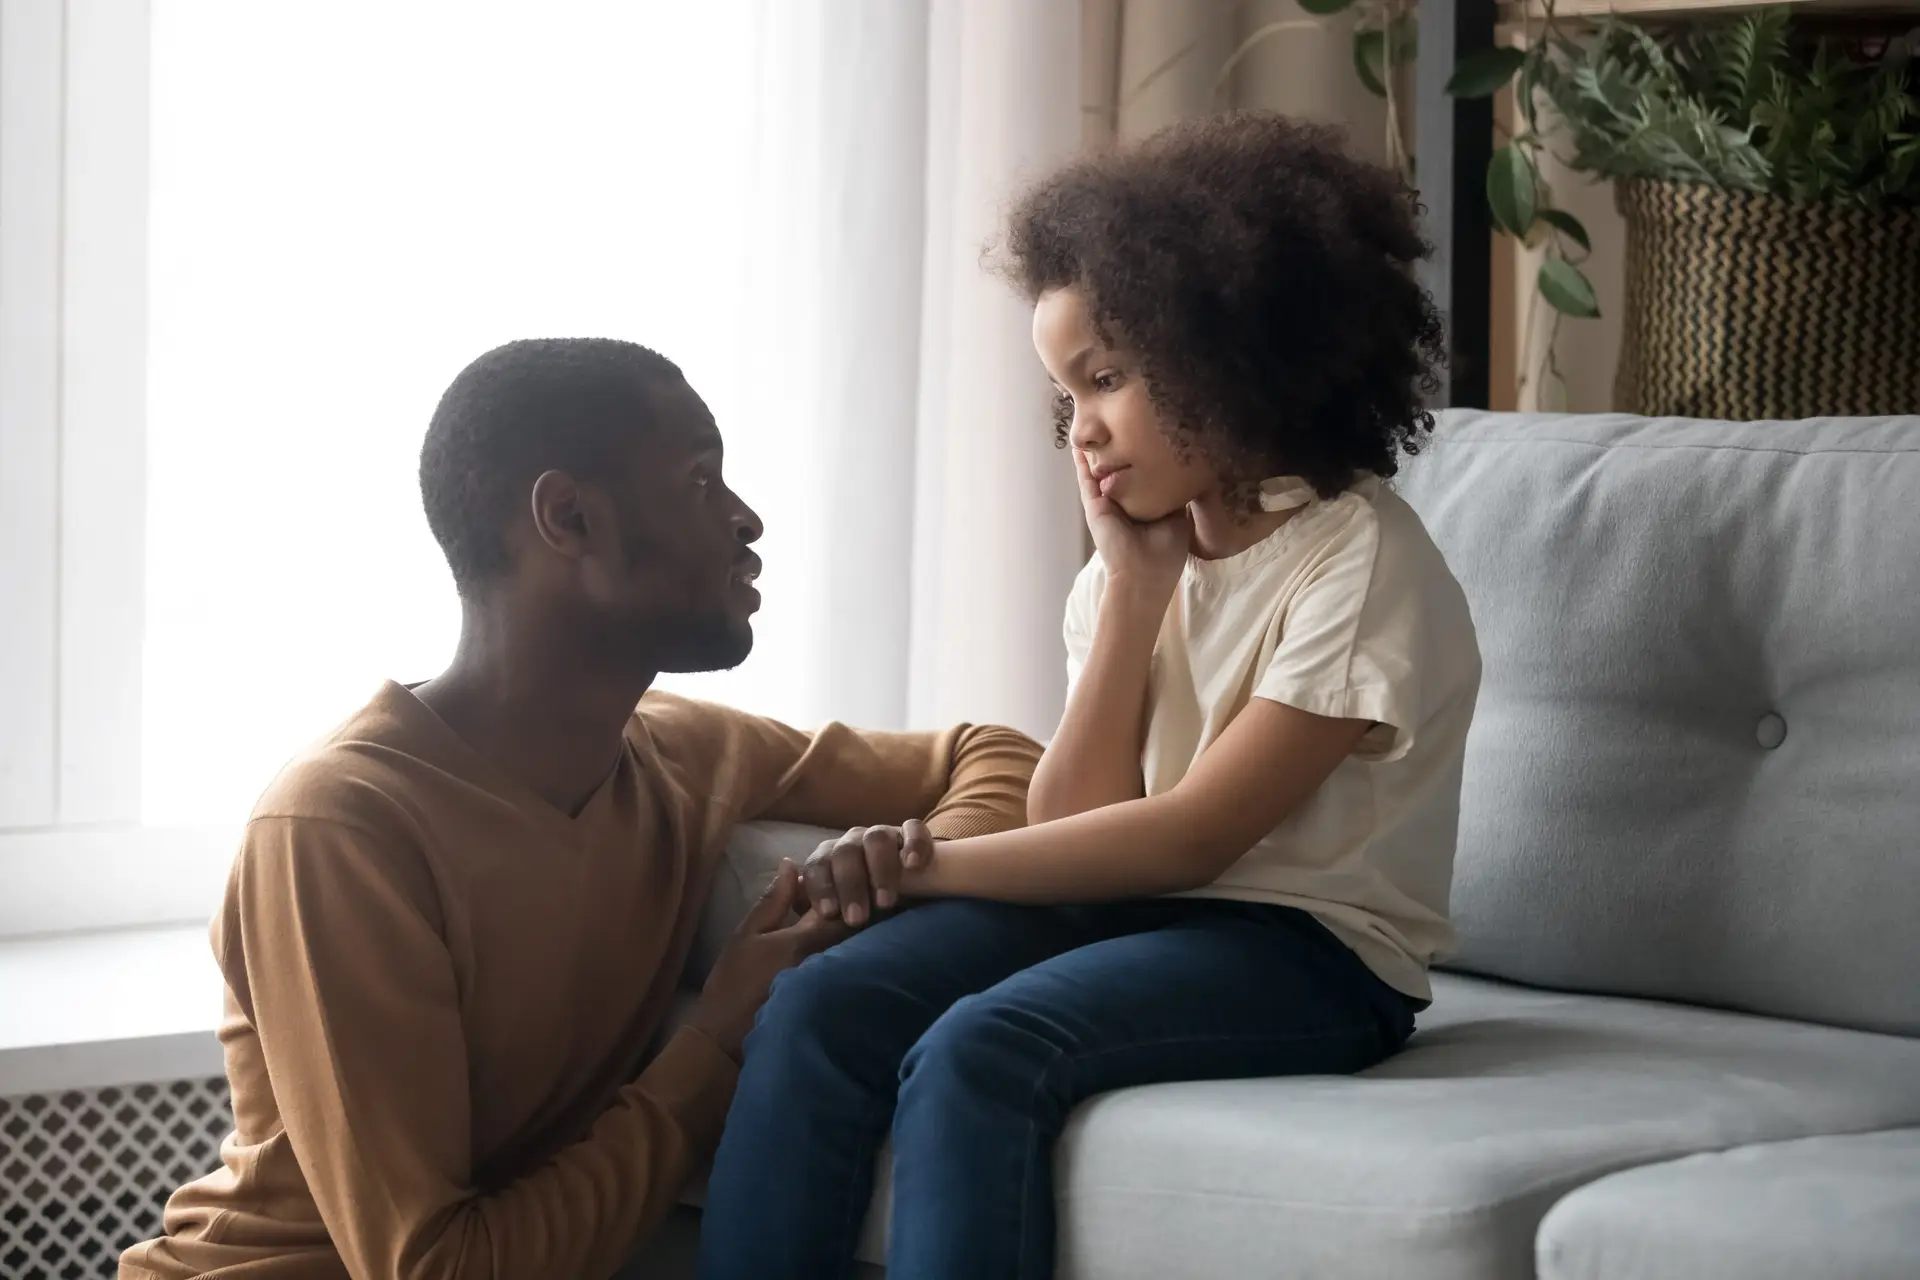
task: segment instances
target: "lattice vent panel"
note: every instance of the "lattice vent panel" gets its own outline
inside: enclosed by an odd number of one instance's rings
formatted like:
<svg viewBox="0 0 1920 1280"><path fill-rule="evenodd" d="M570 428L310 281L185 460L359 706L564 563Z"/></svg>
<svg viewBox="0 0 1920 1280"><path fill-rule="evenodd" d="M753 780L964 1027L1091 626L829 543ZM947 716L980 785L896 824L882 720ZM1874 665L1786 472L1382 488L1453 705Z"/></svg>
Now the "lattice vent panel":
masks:
<svg viewBox="0 0 1920 1280"><path fill-rule="evenodd" d="M218 1144L233 1127L226 1080L216 1077L0 1099L0 1276L7 1280L70 1280L115 1276L119 1254L133 1243L158 1235L165 1201L176 1187L219 1166Z"/></svg>

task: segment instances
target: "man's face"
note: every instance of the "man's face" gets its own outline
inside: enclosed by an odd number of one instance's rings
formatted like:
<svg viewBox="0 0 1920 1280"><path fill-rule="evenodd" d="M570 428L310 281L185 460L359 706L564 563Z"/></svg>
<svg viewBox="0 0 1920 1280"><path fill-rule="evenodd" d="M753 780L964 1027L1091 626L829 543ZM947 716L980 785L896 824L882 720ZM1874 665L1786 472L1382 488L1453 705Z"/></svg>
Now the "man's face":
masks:
<svg viewBox="0 0 1920 1280"><path fill-rule="evenodd" d="M747 657L754 643L750 619L761 603L754 581L760 572L760 558L749 549L764 529L758 516L728 488L722 476L723 442L706 405L685 381L676 378L653 386L654 424L640 432L623 465L605 479L615 536L583 565L583 582L610 645L644 651L645 660L657 671L704 671L735 667Z"/></svg>

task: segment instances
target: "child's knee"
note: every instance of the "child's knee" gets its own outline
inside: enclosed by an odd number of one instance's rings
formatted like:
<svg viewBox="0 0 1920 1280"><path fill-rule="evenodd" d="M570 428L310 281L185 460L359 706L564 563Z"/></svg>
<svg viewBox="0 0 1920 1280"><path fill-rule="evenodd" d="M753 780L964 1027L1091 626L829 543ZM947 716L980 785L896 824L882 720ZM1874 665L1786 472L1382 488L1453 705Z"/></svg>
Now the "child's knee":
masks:
<svg viewBox="0 0 1920 1280"><path fill-rule="evenodd" d="M887 1031L877 998L884 979L877 956L840 955L830 951L813 957L777 976L745 1047L745 1073L764 1080L775 1079L784 1087L800 1088L834 1079L891 1087L902 1047Z"/></svg>
<svg viewBox="0 0 1920 1280"><path fill-rule="evenodd" d="M903 1105L911 1091L946 1093L991 1093L1023 1101L1045 1093L1047 1082L1065 1066L1064 1055L1046 1020L986 993L966 997L953 1005L914 1045L901 1065L900 1083Z"/></svg>
<svg viewBox="0 0 1920 1280"><path fill-rule="evenodd" d="M827 952L810 957L797 966L776 975L768 997L756 1020L755 1038L789 1044L812 1043L832 1034L837 1022L846 1017L849 1003L857 1010L863 989L871 982L860 964Z"/></svg>

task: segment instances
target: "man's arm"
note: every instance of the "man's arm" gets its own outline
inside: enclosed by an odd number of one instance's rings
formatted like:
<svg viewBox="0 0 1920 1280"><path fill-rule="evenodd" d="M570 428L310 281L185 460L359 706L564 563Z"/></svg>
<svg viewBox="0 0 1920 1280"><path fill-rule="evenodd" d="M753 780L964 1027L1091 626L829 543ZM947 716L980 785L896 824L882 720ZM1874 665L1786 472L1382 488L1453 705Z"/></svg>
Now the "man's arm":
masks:
<svg viewBox="0 0 1920 1280"><path fill-rule="evenodd" d="M891 733L857 730L833 722L811 734L733 709L656 693L641 703L641 715L656 736L694 747L687 755L735 821L765 819L832 827L924 821L936 839L956 839L1008 830L1024 822L1027 788L1040 753L1039 746L1019 731L1001 727L965 725L930 733Z"/></svg>
<svg viewBox="0 0 1920 1280"><path fill-rule="evenodd" d="M354 1280L461 1280L610 1274L647 1229L675 1202L689 1173L716 1145L736 1077L733 1060L704 1033L683 1027L583 1137L513 1184L483 1190L473 1184L469 1067L452 962L436 925L437 897L419 863L352 827L322 820L274 818L252 823L232 880L217 937L223 966L260 1038L272 1093L322 1218Z"/></svg>

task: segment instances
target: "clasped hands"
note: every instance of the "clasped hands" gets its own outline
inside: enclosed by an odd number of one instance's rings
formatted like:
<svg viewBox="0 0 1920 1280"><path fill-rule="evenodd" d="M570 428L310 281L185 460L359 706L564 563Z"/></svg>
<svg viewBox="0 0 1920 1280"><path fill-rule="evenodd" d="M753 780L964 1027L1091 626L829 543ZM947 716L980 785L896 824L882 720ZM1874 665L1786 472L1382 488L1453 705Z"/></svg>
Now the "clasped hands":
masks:
<svg viewBox="0 0 1920 1280"><path fill-rule="evenodd" d="M878 913L898 906L908 873L924 868L933 859L935 843L925 824L915 819L898 826L885 825L854 828L838 838L822 842L801 866L801 887L809 905L823 917L839 919L855 929L871 922Z"/></svg>

